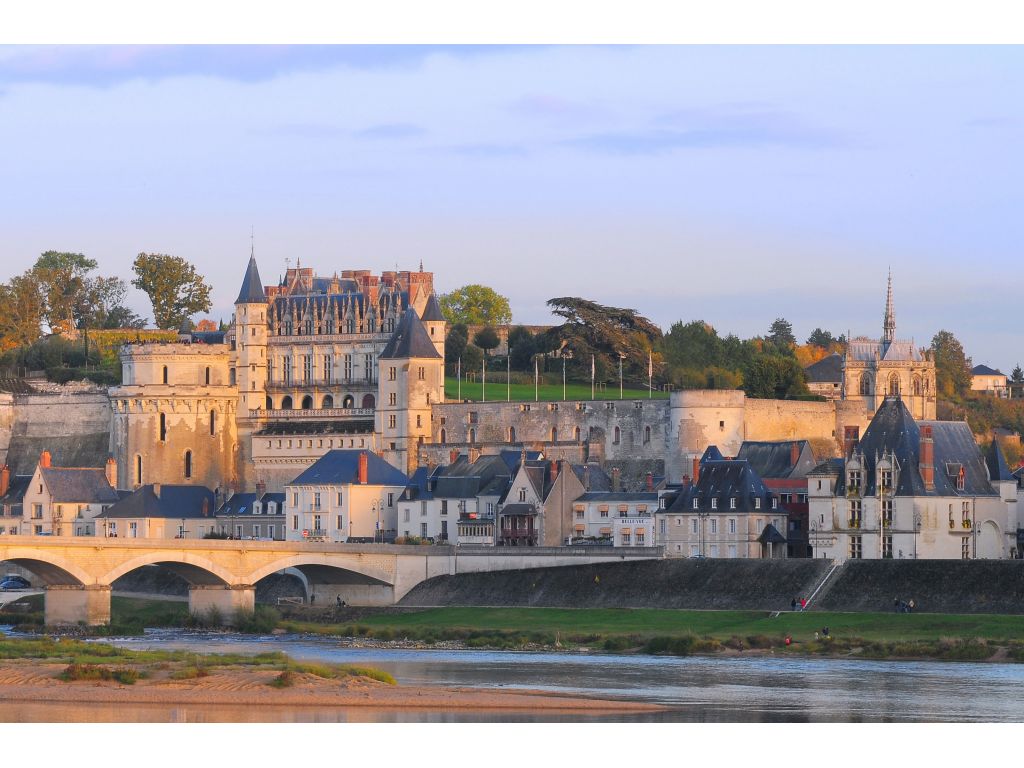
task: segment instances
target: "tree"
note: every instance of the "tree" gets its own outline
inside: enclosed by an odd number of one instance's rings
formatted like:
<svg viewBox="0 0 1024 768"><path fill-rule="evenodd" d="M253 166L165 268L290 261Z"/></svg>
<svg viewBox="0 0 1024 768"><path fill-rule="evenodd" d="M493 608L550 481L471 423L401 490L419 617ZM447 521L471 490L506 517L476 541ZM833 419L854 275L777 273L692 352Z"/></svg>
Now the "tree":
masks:
<svg viewBox="0 0 1024 768"><path fill-rule="evenodd" d="M77 326L77 319L85 308L91 305L93 297L87 296L87 274L97 267L97 262L81 254L52 251L47 251L40 256L31 269L40 285L45 304L44 318L51 331L57 333L66 333Z"/></svg>
<svg viewBox="0 0 1024 768"><path fill-rule="evenodd" d="M485 326L474 335L473 344L484 351L485 356L489 356L491 350L499 346L500 340L498 333L492 326Z"/></svg>
<svg viewBox="0 0 1024 768"><path fill-rule="evenodd" d="M787 349L796 343L796 338L793 332L792 324L783 318L777 318L770 327L766 340L778 349Z"/></svg>
<svg viewBox="0 0 1024 768"><path fill-rule="evenodd" d="M445 343L445 364L446 374L450 376L455 376L458 369L458 362L465 350L468 343L468 334L466 326L461 324L456 324L451 326L448 332Z"/></svg>
<svg viewBox="0 0 1024 768"><path fill-rule="evenodd" d="M512 315L508 299L486 286L475 284L470 284L443 295L439 299L443 314L449 323L459 323L469 325L504 325L511 322Z"/></svg>
<svg viewBox="0 0 1024 768"><path fill-rule="evenodd" d="M509 331L508 342L510 365L513 369L521 371L533 371L533 359L537 351L534 335L522 326L516 326Z"/></svg>
<svg viewBox="0 0 1024 768"><path fill-rule="evenodd" d="M933 338L931 347L935 358L936 374L936 384L939 394L946 398L962 397L970 390L971 382L971 368L970 359L966 357L964 350L961 344L951 332L941 329Z"/></svg>
<svg viewBox="0 0 1024 768"><path fill-rule="evenodd" d="M836 341L830 332L817 327L811 333L807 340L807 344L827 349Z"/></svg>
<svg viewBox="0 0 1024 768"><path fill-rule="evenodd" d="M1024 381L1024 371L1018 363L1011 373L1011 380L1014 382L1020 382Z"/></svg>
<svg viewBox="0 0 1024 768"><path fill-rule="evenodd" d="M33 271L29 270L22 275L13 277L7 284L0 285L0 306L4 307L0 315L0 351L5 351L19 347L26 347L39 339L45 310L45 301L40 283Z"/></svg>
<svg viewBox="0 0 1024 768"><path fill-rule="evenodd" d="M743 373L744 389L749 397L779 399L809 394L806 384L806 378L803 370L795 358L778 354L763 354L754 359Z"/></svg>
<svg viewBox="0 0 1024 768"><path fill-rule="evenodd" d="M183 258L169 255L140 253L134 261L133 269L137 277L132 281L133 285L146 293L151 300L156 326L161 329L177 329L182 322L198 312L207 312L211 310L210 287L195 270L194 266Z"/></svg>

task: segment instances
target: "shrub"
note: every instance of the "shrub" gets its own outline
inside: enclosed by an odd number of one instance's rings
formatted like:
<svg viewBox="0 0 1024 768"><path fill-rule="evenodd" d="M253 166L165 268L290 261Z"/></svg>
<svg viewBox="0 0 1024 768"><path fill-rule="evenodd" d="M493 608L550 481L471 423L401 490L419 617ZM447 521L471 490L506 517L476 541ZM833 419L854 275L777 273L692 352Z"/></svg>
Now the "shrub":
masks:
<svg viewBox="0 0 1024 768"><path fill-rule="evenodd" d="M138 671L130 668L111 668L101 665L73 663L66 667L59 677L65 681L97 680L108 681L112 680L127 685L134 684L140 677Z"/></svg>
<svg viewBox="0 0 1024 768"><path fill-rule="evenodd" d="M293 686L296 681L296 674L290 670L284 670L268 683L270 686L278 688L284 688Z"/></svg>
<svg viewBox="0 0 1024 768"><path fill-rule="evenodd" d="M174 671L168 676L174 680L184 680L201 678L209 676L210 672L205 666L196 664L188 666Z"/></svg>
<svg viewBox="0 0 1024 768"><path fill-rule="evenodd" d="M271 607L267 606L257 606L254 611L236 611L234 618L233 625L239 632L251 634L268 634L276 628L281 618L280 613Z"/></svg>

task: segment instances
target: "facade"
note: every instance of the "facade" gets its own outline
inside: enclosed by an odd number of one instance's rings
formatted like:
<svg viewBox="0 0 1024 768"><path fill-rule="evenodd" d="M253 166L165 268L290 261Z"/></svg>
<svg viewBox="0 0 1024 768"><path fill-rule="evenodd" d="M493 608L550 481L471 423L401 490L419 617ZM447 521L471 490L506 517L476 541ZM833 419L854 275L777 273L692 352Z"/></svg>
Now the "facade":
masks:
<svg viewBox="0 0 1024 768"><path fill-rule="evenodd" d="M887 397L862 438L852 429L846 436L844 458L822 464L808 475L810 535L814 556L839 559L882 558L968 559L1009 557L1017 555L1018 499L1016 483L1005 462L997 440L993 440L987 456L982 454L966 422L916 421L900 397Z"/></svg>
<svg viewBox="0 0 1024 768"><path fill-rule="evenodd" d="M188 539L200 539L217 529L214 515L216 494L207 487L195 485L163 485L158 482L142 486L124 497L95 517L94 536L109 538Z"/></svg>
<svg viewBox="0 0 1024 768"><path fill-rule="evenodd" d="M364 450L332 450L284 487L284 511L286 527L285 540L311 540L341 542L393 542L396 537L398 500L409 483L409 478L372 452Z"/></svg>
<svg viewBox="0 0 1024 768"><path fill-rule="evenodd" d="M971 390L1005 398L1009 396L1008 377L997 369L993 369L985 365L977 365L972 369Z"/></svg>
<svg viewBox="0 0 1024 768"><path fill-rule="evenodd" d="M284 493L267 493L261 488L255 493L242 493L234 494L219 507L215 514L216 529L209 535L234 539L267 540L285 540Z"/></svg>
<svg viewBox="0 0 1024 768"><path fill-rule="evenodd" d="M5 464L0 470L0 535L16 535L20 532L23 515L23 504L24 496L32 479L32 475L12 475L10 467Z"/></svg>
<svg viewBox="0 0 1024 768"><path fill-rule="evenodd" d="M804 368L808 388L810 392L830 400L838 400L842 398L843 390L843 356L836 353L834 353Z"/></svg>
<svg viewBox="0 0 1024 768"><path fill-rule="evenodd" d="M658 506L658 493L652 490L643 492L603 491L586 492L573 501L573 525L572 544L599 544L621 546L654 546L654 513Z"/></svg>
<svg viewBox="0 0 1024 768"><path fill-rule="evenodd" d="M721 460L709 458L695 465L695 476L676 489L663 495L662 506L656 513L658 533L657 542L665 546L665 555L671 557L750 558L782 558L786 556L786 540L781 532L786 526L786 513L779 506L778 499L766 486L746 460Z"/></svg>
<svg viewBox="0 0 1024 768"><path fill-rule="evenodd" d="M117 502L119 497L114 488L116 484L116 472L113 460L109 460L106 469L86 468L64 468L52 467L50 454L43 450L36 469L24 491L22 502L22 518L19 531L21 535L93 536L97 516Z"/></svg>
<svg viewBox="0 0 1024 768"><path fill-rule="evenodd" d="M935 363L930 350L914 348L913 341L897 340L891 275L890 273L882 339L871 339L863 336L850 339L843 361L843 399L862 402L868 413L875 413L887 397L901 396L915 419L934 419L936 415L936 386Z"/></svg>

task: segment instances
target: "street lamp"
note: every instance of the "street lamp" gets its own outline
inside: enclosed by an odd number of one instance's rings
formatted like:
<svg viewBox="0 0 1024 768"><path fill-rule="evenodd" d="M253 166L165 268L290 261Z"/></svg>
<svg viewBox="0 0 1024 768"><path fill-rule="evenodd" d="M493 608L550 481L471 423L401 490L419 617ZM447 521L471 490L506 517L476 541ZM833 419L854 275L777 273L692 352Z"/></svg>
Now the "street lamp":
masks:
<svg viewBox="0 0 1024 768"><path fill-rule="evenodd" d="M922 522L922 516L920 510L915 510L913 514L914 526L914 559L918 559L918 535L920 531Z"/></svg>
<svg viewBox="0 0 1024 768"><path fill-rule="evenodd" d="M571 350L564 349L561 354L563 362L563 401L567 400L566 399L566 359L572 359L573 355Z"/></svg>
<svg viewBox="0 0 1024 768"><path fill-rule="evenodd" d="M620 400L623 399L623 365L622 361L626 356L624 353L620 352L618 353L619 361L619 371L620 393Z"/></svg>

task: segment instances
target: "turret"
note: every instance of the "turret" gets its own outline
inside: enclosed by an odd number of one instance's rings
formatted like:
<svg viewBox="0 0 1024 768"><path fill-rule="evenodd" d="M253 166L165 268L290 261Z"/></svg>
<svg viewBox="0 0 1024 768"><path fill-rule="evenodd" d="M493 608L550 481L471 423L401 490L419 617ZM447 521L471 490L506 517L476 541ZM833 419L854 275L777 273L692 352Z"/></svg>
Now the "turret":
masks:
<svg viewBox="0 0 1024 768"><path fill-rule="evenodd" d="M444 359L445 349L446 321L436 295L432 293L429 297L420 319L424 326L439 355Z"/></svg>
<svg viewBox="0 0 1024 768"><path fill-rule="evenodd" d="M235 303L235 322L236 384L239 395L239 416L246 418L251 410L262 409L265 403L267 326L267 302L254 256L251 255L240 291Z"/></svg>

